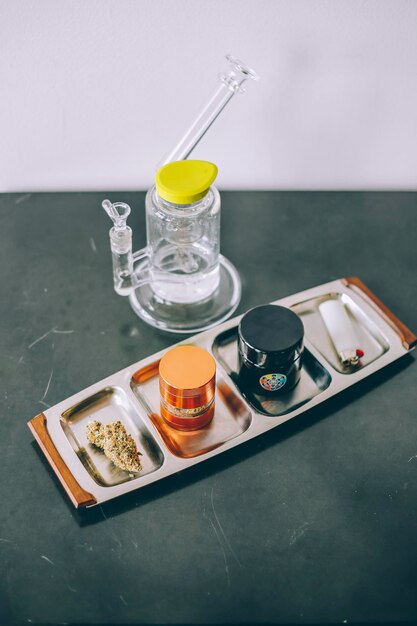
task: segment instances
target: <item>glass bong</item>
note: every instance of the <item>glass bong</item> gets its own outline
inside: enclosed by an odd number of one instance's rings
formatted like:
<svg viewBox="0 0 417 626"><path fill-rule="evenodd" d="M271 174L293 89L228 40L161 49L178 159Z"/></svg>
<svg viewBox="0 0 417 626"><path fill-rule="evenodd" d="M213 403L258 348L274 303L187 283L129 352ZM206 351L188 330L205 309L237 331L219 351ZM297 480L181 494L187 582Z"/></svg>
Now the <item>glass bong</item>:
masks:
<svg viewBox="0 0 417 626"><path fill-rule="evenodd" d="M176 333L199 332L224 321L235 311L240 301L241 285L238 271L220 252L220 194L212 184L217 176L217 167L212 163L187 159L201 139L235 94L244 91L242 85L247 79L258 80L257 74L238 59L227 55L230 66L228 73L219 74L220 83L204 108L179 142L158 165L154 186L148 192L146 198L146 224L147 244L145 248L132 253L132 229L126 224L131 208L123 202L103 201L102 205L114 224L109 233L112 254L114 289L119 295L127 296L134 311L147 323L163 330Z"/></svg>

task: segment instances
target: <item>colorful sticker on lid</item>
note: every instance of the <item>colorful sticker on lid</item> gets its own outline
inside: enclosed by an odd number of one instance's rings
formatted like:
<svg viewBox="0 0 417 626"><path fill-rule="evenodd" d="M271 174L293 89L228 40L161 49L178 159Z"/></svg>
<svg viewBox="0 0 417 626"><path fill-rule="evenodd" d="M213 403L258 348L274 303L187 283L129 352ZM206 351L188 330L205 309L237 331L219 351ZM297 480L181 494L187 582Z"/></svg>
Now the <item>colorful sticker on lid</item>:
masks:
<svg viewBox="0 0 417 626"><path fill-rule="evenodd" d="M276 391L283 387L286 384L287 378L284 374L276 373L272 373L263 376L259 379L259 383L265 390L270 391Z"/></svg>

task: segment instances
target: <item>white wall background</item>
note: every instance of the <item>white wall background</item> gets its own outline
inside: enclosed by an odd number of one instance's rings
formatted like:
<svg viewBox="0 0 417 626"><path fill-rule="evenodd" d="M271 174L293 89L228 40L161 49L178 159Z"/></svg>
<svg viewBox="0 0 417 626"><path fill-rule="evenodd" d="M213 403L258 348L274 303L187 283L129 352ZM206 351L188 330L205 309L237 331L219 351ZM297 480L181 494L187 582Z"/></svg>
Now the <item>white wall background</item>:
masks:
<svg viewBox="0 0 417 626"><path fill-rule="evenodd" d="M247 94L236 96L194 154L218 163L220 170L219 185L223 188L323 189L352 188L417 188L417 0L0 0L0 191L145 189L151 184L155 164L176 141L213 90L226 52L231 52L256 68L263 80L248 86Z"/></svg>

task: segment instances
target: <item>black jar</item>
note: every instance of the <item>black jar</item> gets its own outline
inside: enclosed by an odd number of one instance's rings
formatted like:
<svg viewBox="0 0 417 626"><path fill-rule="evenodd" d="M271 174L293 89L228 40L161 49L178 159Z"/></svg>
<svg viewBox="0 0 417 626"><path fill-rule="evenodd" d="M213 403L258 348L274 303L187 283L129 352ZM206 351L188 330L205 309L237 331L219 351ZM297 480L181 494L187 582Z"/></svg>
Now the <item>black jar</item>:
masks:
<svg viewBox="0 0 417 626"><path fill-rule="evenodd" d="M301 373L304 332L304 326L299 316L289 309L278 305L264 305L252 309L243 316L239 325L238 334L239 378L242 389L261 396L272 398L287 392L294 388L299 381Z"/></svg>

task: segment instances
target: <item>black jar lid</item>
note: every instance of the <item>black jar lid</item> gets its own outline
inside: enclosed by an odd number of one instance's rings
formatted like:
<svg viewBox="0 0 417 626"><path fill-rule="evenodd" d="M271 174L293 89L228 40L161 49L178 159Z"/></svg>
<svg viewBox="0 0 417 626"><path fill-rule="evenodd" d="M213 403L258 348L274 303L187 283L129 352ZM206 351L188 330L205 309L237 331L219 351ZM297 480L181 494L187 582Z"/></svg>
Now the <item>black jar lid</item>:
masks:
<svg viewBox="0 0 417 626"><path fill-rule="evenodd" d="M248 311L242 318L239 325L239 349L243 357L255 365L261 367L292 362L299 357L303 349L304 327L300 317L291 310L282 306L269 304L256 307Z"/></svg>

